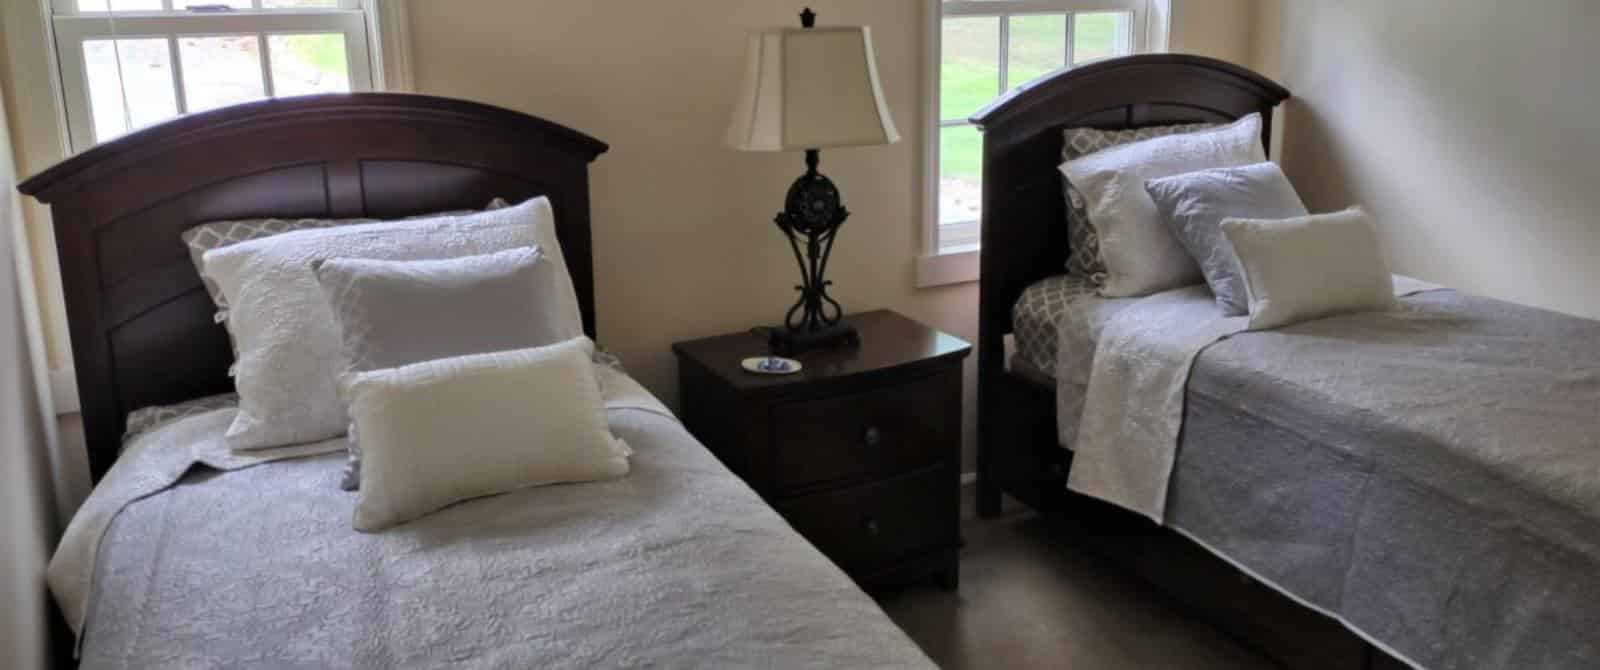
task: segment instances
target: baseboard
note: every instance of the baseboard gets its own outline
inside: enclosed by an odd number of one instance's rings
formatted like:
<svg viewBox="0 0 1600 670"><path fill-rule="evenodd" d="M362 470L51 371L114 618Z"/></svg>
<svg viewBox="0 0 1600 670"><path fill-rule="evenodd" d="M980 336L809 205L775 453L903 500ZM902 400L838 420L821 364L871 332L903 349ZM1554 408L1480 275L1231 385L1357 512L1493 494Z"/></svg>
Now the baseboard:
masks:
<svg viewBox="0 0 1600 670"><path fill-rule="evenodd" d="M70 368L51 371L49 376L54 411L57 416L79 413L81 408L79 400L75 370Z"/></svg>

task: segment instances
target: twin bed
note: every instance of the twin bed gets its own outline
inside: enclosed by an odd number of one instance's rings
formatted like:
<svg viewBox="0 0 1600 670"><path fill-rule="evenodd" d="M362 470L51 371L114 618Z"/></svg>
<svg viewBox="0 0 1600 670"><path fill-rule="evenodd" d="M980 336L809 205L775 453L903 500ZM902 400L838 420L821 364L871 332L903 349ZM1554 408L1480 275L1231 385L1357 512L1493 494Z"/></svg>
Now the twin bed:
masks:
<svg viewBox="0 0 1600 670"><path fill-rule="evenodd" d="M1015 91L974 116L985 135L985 183L979 344L979 509L992 516L1007 493L1065 526L1073 543L1142 574L1209 618L1293 667L1593 667L1600 652L1600 468L1600 323L1478 297L1396 277L1397 308L1318 319L1253 333L1222 316L1204 285L1137 298L1101 298L1083 278L1062 274L1068 254L1067 211L1059 176L1064 130L1081 126L1111 130L1263 118L1263 143L1270 137L1272 114L1289 92L1258 75L1230 64L1190 56L1158 55L1114 60L1071 70ZM1171 460L1151 467L1152 442Z"/></svg>
<svg viewBox="0 0 1600 670"><path fill-rule="evenodd" d="M480 207L491 199L549 198L587 335L596 335L587 167L607 146L582 133L529 116L473 103L409 95L358 94L270 101L189 116L92 149L23 183L21 190L52 206L95 491L69 527L50 569L51 588L78 637L83 667L471 667L722 666L927 667L931 663L864 593L707 452L660 403L618 369L597 365L611 430L633 448L632 473L612 481L535 488L469 501L377 534L351 530L352 495L339 489L341 439L244 456L221 440L237 409L227 398L165 415L123 444L129 411L221 395L230 390L231 344L178 235L196 223L261 217L392 218Z"/></svg>

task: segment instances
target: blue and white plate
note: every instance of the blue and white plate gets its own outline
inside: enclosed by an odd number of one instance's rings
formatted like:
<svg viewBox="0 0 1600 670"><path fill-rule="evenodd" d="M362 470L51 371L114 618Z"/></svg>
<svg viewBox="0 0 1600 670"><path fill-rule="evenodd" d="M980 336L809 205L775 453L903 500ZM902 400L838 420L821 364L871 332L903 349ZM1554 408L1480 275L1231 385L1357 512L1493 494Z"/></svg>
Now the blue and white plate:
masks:
<svg viewBox="0 0 1600 670"><path fill-rule="evenodd" d="M797 373L802 370L802 364L798 361L793 359L771 356L745 358L741 361L741 365L746 371L757 374L770 375L785 375Z"/></svg>

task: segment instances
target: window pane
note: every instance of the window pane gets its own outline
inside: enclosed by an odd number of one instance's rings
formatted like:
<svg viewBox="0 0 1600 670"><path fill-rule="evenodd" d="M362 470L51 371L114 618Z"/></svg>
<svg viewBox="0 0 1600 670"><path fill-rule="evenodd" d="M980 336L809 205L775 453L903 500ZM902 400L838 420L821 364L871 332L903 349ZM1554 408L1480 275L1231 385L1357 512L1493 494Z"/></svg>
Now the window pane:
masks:
<svg viewBox="0 0 1600 670"><path fill-rule="evenodd" d="M262 4L263 8L336 8L340 5L338 0L263 0Z"/></svg>
<svg viewBox="0 0 1600 670"><path fill-rule="evenodd" d="M350 91L349 70L346 56L345 39L342 33L301 35L272 35L268 37L271 70L276 97Z"/></svg>
<svg viewBox="0 0 1600 670"><path fill-rule="evenodd" d="M117 41L114 48L112 40L90 40L83 43L85 66L96 143L106 141L126 133L176 116L178 111L172 80L169 44L165 38L127 39Z"/></svg>
<svg viewBox="0 0 1600 670"><path fill-rule="evenodd" d="M197 112L265 98L265 91L262 79L258 38L254 35L229 35L210 37L180 37L180 53L183 69L183 83L189 112Z"/></svg>
<svg viewBox="0 0 1600 670"><path fill-rule="evenodd" d="M1127 12L1095 12L1074 14L1074 49L1073 62L1077 64L1112 57L1132 54L1131 14Z"/></svg>
<svg viewBox="0 0 1600 670"><path fill-rule="evenodd" d="M1007 88L1013 88L1066 65L1066 14L1048 15L1016 15L1009 18L1009 38Z"/></svg>
<svg viewBox="0 0 1600 670"><path fill-rule="evenodd" d="M101 12L112 11L120 12L125 11L158 11L163 9L161 0L77 0L77 9L81 12Z"/></svg>
<svg viewBox="0 0 1600 670"><path fill-rule="evenodd" d="M982 175L982 134L971 125L940 128L940 144L939 221L941 225L979 221L981 211Z"/></svg>
<svg viewBox="0 0 1600 670"><path fill-rule="evenodd" d="M940 118L947 120L964 119L997 96L999 92L999 17L962 17L942 19L940 97Z"/></svg>
<svg viewBox="0 0 1600 670"><path fill-rule="evenodd" d="M224 5L231 8L238 9L248 9L252 8L252 4L251 0L174 0L173 5L175 9L186 9L196 6L207 6Z"/></svg>

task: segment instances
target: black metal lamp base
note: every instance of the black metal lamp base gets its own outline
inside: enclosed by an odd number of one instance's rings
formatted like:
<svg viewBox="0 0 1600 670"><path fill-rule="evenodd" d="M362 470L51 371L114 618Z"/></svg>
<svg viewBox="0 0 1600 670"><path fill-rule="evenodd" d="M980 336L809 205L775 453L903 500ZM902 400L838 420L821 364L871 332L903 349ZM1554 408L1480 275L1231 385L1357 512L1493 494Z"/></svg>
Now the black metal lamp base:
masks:
<svg viewBox="0 0 1600 670"><path fill-rule="evenodd" d="M842 321L817 330L791 330L784 328L774 328L769 333L769 347L772 353L781 356L794 356L813 351L857 346L861 343L857 330L851 325Z"/></svg>

